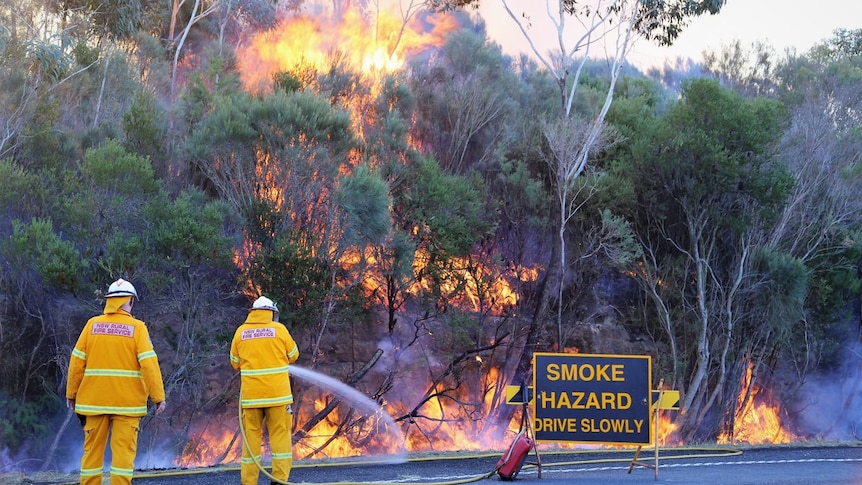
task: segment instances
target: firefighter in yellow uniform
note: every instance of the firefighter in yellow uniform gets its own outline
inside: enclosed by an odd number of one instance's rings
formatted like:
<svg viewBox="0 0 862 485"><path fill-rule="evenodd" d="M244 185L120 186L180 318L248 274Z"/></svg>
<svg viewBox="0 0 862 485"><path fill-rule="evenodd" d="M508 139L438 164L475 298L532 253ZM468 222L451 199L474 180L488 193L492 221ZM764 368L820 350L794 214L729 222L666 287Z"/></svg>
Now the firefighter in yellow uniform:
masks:
<svg viewBox="0 0 862 485"><path fill-rule="evenodd" d="M110 431L111 452L110 485L131 484L136 454L140 418L147 414L147 399L151 396L157 414L162 412L166 406L162 374L145 323L133 317L130 312L137 296L134 285L120 278L109 286L103 314L92 318L86 323L71 354L66 391L67 405L81 417L84 428L84 446L80 472L80 485L101 485L106 445Z"/></svg>
<svg viewBox="0 0 862 485"><path fill-rule="evenodd" d="M264 419L269 436L272 462L272 476L281 482L287 483L292 466L292 442L291 433L293 422L291 407L293 400L288 367L298 359L299 353L297 345L285 326L278 322L278 309L273 301L265 297L260 297L254 303L245 321L236 331L231 344L230 359L233 368L239 371L241 376L240 405L242 409L241 417L246 441L242 447L241 474L241 485L258 485L259 469L254 460L260 463L260 453Z"/></svg>

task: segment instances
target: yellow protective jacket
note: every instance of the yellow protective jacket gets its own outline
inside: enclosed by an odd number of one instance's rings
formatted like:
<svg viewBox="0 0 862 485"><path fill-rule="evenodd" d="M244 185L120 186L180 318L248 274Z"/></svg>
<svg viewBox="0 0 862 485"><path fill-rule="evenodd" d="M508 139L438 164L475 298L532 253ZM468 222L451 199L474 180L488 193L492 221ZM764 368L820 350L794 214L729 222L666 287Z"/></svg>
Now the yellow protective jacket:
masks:
<svg viewBox="0 0 862 485"><path fill-rule="evenodd" d="M241 373L241 406L245 408L257 408L291 404L293 399L288 370L289 364L296 362L299 356L299 351L296 343L285 326L272 320L272 310L255 309L250 311L246 320L236 331L231 344L230 358L233 368Z"/></svg>
<svg viewBox="0 0 862 485"><path fill-rule="evenodd" d="M91 318L84 327L71 354L67 383L66 398L75 400L75 412L84 415L111 414L133 416L144 416L147 412L147 400L150 396L155 404L165 400L165 391L157 356L153 348L146 325L124 310L118 309L131 297L107 298L104 314Z"/></svg>

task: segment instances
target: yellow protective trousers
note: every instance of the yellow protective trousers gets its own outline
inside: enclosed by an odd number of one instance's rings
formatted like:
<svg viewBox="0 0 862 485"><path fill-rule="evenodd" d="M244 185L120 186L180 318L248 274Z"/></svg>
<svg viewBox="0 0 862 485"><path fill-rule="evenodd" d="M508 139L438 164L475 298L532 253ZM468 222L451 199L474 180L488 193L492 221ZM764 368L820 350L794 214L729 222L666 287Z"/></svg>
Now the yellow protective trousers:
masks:
<svg viewBox="0 0 862 485"><path fill-rule="evenodd" d="M132 481L139 428L140 417L136 416L112 415L87 415L84 427L84 450L81 462L80 477L80 485L101 485L106 445L110 431L111 458L110 479L111 485L130 485Z"/></svg>
<svg viewBox="0 0 862 485"><path fill-rule="evenodd" d="M250 455L249 448L254 451L256 460L260 463L260 453L264 418L269 436L272 464L272 474L277 480L287 483L292 466L292 415L283 404L275 407L257 408L242 408L242 419L247 441L242 447L241 474L241 485L257 485L260 471Z"/></svg>

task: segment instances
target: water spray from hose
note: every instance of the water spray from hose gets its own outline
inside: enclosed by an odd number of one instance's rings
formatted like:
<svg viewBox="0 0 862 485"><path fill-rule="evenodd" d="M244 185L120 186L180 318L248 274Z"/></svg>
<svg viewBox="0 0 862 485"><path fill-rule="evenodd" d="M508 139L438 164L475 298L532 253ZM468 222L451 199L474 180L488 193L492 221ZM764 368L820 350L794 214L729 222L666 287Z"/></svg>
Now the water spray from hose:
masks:
<svg viewBox="0 0 862 485"><path fill-rule="evenodd" d="M357 390L335 379L324 374L295 365L290 365L290 374L307 383L313 384L328 391L332 392L358 411L376 417L379 421L378 429L391 435L397 444L397 453L384 461L391 463L401 463L407 461L404 437L393 418L376 402ZM260 471L274 483L287 484L273 476L262 464L250 447L243 424L241 399L237 399L239 403L238 410L239 425L244 445L249 452L251 458Z"/></svg>

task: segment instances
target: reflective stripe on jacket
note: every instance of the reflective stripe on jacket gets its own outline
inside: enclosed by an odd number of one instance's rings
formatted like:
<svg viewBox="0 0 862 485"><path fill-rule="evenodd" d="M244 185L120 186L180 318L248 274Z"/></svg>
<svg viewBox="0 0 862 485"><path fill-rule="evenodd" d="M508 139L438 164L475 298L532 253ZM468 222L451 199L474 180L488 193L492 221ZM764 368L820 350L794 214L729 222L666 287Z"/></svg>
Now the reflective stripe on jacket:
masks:
<svg viewBox="0 0 862 485"><path fill-rule="evenodd" d="M165 401L165 393L160 367L145 324L127 312L107 304L105 313L90 319L85 326L71 354L67 383L66 397L75 400L75 412L84 415L111 414L134 416L144 416L147 412L147 399L149 395L155 403Z"/></svg>
<svg viewBox="0 0 862 485"><path fill-rule="evenodd" d="M282 323L272 321L272 310L251 310L246 320L236 331L231 344L230 356L231 364L241 375L241 407L251 408L268 407L291 404L293 400L289 377L289 364L296 362L299 356L299 351L297 345L287 329Z"/></svg>

